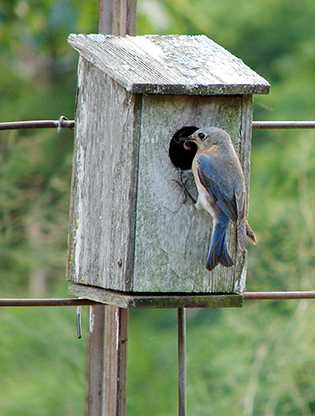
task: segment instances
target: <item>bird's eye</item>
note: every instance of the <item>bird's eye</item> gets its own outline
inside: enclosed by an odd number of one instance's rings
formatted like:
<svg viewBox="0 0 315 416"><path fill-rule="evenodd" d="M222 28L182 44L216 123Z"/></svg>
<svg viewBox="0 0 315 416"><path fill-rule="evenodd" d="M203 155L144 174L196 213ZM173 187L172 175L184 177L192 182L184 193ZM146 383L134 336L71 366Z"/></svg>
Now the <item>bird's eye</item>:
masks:
<svg viewBox="0 0 315 416"><path fill-rule="evenodd" d="M205 138L205 134L202 132L201 131L198 135L198 136L200 139L204 139Z"/></svg>

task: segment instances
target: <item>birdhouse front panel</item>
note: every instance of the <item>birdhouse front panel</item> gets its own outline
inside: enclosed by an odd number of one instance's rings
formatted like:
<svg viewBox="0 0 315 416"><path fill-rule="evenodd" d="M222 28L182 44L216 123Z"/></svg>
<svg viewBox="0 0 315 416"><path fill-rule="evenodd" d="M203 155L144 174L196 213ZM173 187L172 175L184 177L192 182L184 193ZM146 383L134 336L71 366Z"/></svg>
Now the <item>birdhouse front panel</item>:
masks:
<svg viewBox="0 0 315 416"><path fill-rule="evenodd" d="M208 213L197 209L185 189L196 199L196 190L191 171L192 158L186 155L179 143L180 132L211 126L220 127L230 135L243 168L247 189L249 181L252 111L252 92L267 92L268 84L237 59L205 37L185 37L121 37L71 35L70 42L80 53L76 123L76 131L69 234L68 279L76 283L125 292L148 293L224 293L241 292L245 289L246 253L238 248L236 228L232 223L229 229L227 246L234 265L229 268L219 265L210 272L205 268L212 234L212 219ZM195 70L191 65L193 54L196 58ZM230 58L231 66L222 70ZM220 81L216 71L222 72Z"/></svg>
<svg viewBox="0 0 315 416"><path fill-rule="evenodd" d="M180 185L180 171L173 165L169 156L170 139L182 126L217 126L229 132L242 161L248 161L244 165L245 176L249 178L249 160L251 137L250 129L252 104L250 96L209 97L165 96L151 96L143 96L142 105L142 117L139 153L139 168L136 216L136 229L133 291L140 292L160 291L165 292L232 292L244 290L246 267L246 254L237 248L235 227L230 227L228 247L235 263L235 267L229 268L219 266L210 272L205 268L212 232L212 220L208 213L196 209L194 203L188 198ZM190 191L195 193L190 171L186 176L190 184Z"/></svg>

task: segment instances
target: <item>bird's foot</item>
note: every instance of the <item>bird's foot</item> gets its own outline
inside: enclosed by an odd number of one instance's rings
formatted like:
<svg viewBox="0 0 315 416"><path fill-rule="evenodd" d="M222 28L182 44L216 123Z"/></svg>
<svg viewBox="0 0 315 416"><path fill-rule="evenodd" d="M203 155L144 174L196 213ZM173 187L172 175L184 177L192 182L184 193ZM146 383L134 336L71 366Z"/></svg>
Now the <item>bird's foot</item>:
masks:
<svg viewBox="0 0 315 416"><path fill-rule="evenodd" d="M179 174L179 180L175 179L172 179L172 181L176 182L182 189L184 193L184 198L183 203L184 205L187 201L187 197L188 198L194 203L192 204L196 204L197 201L194 198L190 193L187 188L186 185L187 179L185 182L183 179L182 169L178 168Z"/></svg>

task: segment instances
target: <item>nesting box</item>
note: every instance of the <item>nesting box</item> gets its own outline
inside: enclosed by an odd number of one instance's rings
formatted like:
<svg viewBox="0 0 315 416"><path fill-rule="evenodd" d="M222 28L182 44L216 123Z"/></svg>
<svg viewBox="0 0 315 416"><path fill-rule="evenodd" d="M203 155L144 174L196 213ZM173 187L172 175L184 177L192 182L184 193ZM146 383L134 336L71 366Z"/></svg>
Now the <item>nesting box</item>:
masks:
<svg viewBox="0 0 315 416"><path fill-rule="evenodd" d="M187 185L194 195L194 185L190 169L193 155L186 154L177 140L181 131L193 131L200 127L217 126L227 131L230 135L243 167L247 185L249 184L252 117L253 110L252 95L269 93L269 84L237 58L205 36L139 36L69 35L69 44L80 53L78 72L78 87L76 111L76 128L71 201L68 267L68 279L74 283L129 293L189 294L198 293L230 293L241 292L245 289L246 269L246 253L238 249L235 227L231 224L228 239L228 249L235 263L234 267L226 268L219 265L211 273L205 269L211 237L212 219L206 212L198 211L179 185L182 170Z"/></svg>

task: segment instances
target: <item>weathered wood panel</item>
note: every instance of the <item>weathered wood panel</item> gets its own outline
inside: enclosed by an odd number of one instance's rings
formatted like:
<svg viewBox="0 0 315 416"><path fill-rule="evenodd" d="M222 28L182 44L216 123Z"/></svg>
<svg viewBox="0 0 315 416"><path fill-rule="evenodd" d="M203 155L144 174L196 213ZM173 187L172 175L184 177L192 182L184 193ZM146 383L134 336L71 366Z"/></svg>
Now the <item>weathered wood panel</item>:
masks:
<svg viewBox="0 0 315 416"><path fill-rule="evenodd" d="M75 146L74 155L69 234L68 276L70 280L92 285L125 289L133 273L134 239L136 190L135 186L137 174L137 160L139 137L139 110L138 97L129 93L85 60L80 59L79 70Z"/></svg>
<svg viewBox="0 0 315 416"><path fill-rule="evenodd" d="M90 323L89 346L88 375L87 410L87 416L102 415L102 412L104 404L104 378L105 364L104 343L105 327L104 323L105 317L105 305L95 305L90 308Z"/></svg>
<svg viewBox="0 0 315 416"><path fill-rule="evenodd" d="M126 400L127 396L126 392L127 384L127 358L128 336L128 330L129 310L107 305L105 313L105 326L106 330L104 347L105 355L105 369L104 373L105 380L104 405L102 415L113 416L126 416Z"/></svg>
<svg viewBox="0 0 315 416"><path fill-rule="evenodd" d="M204 126L218 126L229 132L242 162L246 161L244 169L248 184L251 135L251 116L252 108L251 97L235 96L219 97L143 96L139 159L139 173L136 224L134 281L131 289L136 292L228 292L243 291L245 287L246 263L245 259L246 255L236 247L236 233L234 227L230 227L228 247L236 265L230 269L218 265L213 272L208 272L205 267L211 236L212 220L208 213L196 210L190 199L184 204L183 191L175 181L178 177L178 172L172 164L168 155L169 142L174 133L185 125Z"/></svg>
<svg viewBox="0 0 315 416"><path fill-rule="evenodd" d="M136 0L99 0L99 33L104 34L113 34L123 36L128 33L130 35L136 35Z"/></svg>
<svg viewBox="0 0 315 416"><path fill-rule="evenodd" d="M128 294L81 284L71 283L69 286L69 293L75 296L82 297L109 305L127 309L176 308L218 308L243 307L243 296L239 294L180 294L172 294L168 293L158 294L144 294L130 293Z"/></svg>
<svg viewBox="0 0 315 416"><path fill-rule="evenodd" d="M269 92L270 84L253 71L241 61L215 42L205 36L178 36L174 35L164 36L153 35L143 36L130 36L120 37L109 35L72 35L68 37L69 44L88 60L131 92L145 94L183 94L187 95L244 94L265 94Z"/></svg>
<svg viewBox="0 0 315 416"><path fill-rule="evenodd" d="M68 277L72 281L115 290L142 292L220 292L228 293L245 290L246 256L236 248L236 234L233 226L230 231L228 246L236 265L229 269L219 266L210 274L205 268L211 236L212 219L206 212L196 210L189 199L185 204L183 192L177 183L178 173L168 157L169 143L174 133L185 125L205 126L210 125L219 126L230 133L244 166L245 175L248 182L249 168L252 105L250 96L206 97L162 96L143 96L131 95L83 60L80 65L76 144L75 152L69 242ZM99 90L99 94L90 94L93 89ZM84 78L84 87L80 83ZM95 96L99 101L93 102Z"/></svg>
<svg viewBox="0 0 315 416"><path fill-rule="evenodd" d="M216 267L212 273L205 269L211 236L212 219L206 212L196 210L190 200L184 201L184 194L177 182L180 174L169 159L169 143L175 132L185 126L217 126L226 130L231 136L243 166L246 180L249 186L252 109L252 95L173 95L157 94L157 90L148 95L131 93L130 80L139 75L132 65L129 48L137 51L138 67L143 82L158 76L165 56L171 57L176 64L180 57L175 54L178 37L145 37L129 38L106 37L110 49L104 52L104 38L76 36L71 40L87 59L81 57L79 62L75 145L69 235L68 278L73 282L120 291L176 293L224 293L241 292L245 289L246 255L237 248L235 227L230 227L228 247L235 264L232 268ZM144 75L149 53L148 42L162 48L163 56L154 76L150 71ZM124 89L119 73L113 76L113 68L104 73L117 58L114 53L117 49L131 61L120 62L121 70L131 74ZM189 71L184 77L195 79L189 66L189 52L183 52L183 66ZM178 75L177 65L166 82L187 82ZM205 76L203 66L196 66L196 80ZM215 84L217 94L225 93L217 79L208 92L213 90ZM239 74L233 66L236 77L246 75L248 83L254 73ZM208 80L218 76L213 69ZM112 55L113 62L106 62L108 55ZM222 73L229 80L229 69ZM157 55L157 48L150 52ZM244 64L236 63L244 70ZM187 44L187 38L182 44Z"/></svg>

